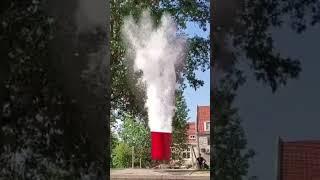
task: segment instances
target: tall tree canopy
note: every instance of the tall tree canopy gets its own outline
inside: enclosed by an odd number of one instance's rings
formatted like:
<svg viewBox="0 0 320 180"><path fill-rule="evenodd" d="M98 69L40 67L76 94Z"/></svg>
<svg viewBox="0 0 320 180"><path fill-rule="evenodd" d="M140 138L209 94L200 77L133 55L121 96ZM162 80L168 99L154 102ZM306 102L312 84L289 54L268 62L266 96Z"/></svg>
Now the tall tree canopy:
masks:
<svg viewBox="0 0 320 180"><path fill-rule="evenodd" d="M137 1L111 0L111 21L110 25L111 33L111 65L112 83L111 102L112 110L118 110L118 112L126 111L146 119L146 112L144 106L144 94L143 90L135 87L137 75L133 76L131 72L130 66L127 66L127 57L125 55L125 47L122 41L121 34L121 28L125 17L131 15L135 18L139 18L142 11L149 8L153 17L155 22L158 23L162 14L166 12L171 14L175 19L180 30L186 29L187 22L194 22L199 25L199 27L205 30L209 21L209 1L205 0L195 1L196 0L187 1L177 0L173 1L161 0L149 1L145 0L141 1ZM189 38L189 51L187 61L187 66L183 74L184 77L192 87L197 88L203 84L203 82L195 77L195 70L199 69L206 70L209 66L209 61L208 57L209 51L209 42L208 38L194 37Z"/></svg>
<svg viewBox="0 0 320 180"><path fill-rule="evenodd" d="M56 178L61 179L65 176L79 178L88 174L94 174L101 177L105 173L107 157L105 151L107 144L107 109L104 105L108 102L106 98L105 64L106 56L100 56L101 44L105 44L105 31L98 28L97 33L89 31L83 31L79 33L74 33L78 25L73 18L65 18L75 14L77 0L69 1L63 6L61 1L31 0L23 1L11 1L5 0L0 3L0 53L1 57L0 66L0 106L2 111L0 115L1 128L0 135L0 157L1 175L6 179L49 179L55 175L62 175ZM87 69L89 63L91 68Z"/></svg>
<svg viewBox="0 0 320 180"><path fill-rule="evenodd" d="M217 69L221 70L234 77L232 80L237 81L237 76L242 81L245 76L241 70L237 66L240 61L250 67L250 71L255 75L257 81L262 82L270 87L274 93L279 86L286 85L287 81L293 78L297 78L301 69L301 62L297 59L293 57L286 57L277 50L274 45L274 40L271 32L271 28L277 29L289 24L290 28L298 33L304 32L307 28L318 24L320 19L320 6L317 0L270 1L264 0L263 1L247 0L228 0L218 2L214 1L216 9L216 23L212 30L217 33L215 39L217 46L217 59L213 60L217 66Z"/></svg>

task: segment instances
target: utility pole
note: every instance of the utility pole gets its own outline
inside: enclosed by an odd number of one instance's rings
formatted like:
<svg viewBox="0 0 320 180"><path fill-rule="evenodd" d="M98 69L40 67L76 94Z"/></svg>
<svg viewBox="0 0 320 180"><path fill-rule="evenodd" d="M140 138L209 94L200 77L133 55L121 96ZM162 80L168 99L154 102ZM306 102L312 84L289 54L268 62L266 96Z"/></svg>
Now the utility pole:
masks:
<svg viewBox="0 0 320 180"><path fill-rule="evenodd" d="M216 92L217 82L217 53L210 53L210 69L211 67L210 76L210 82L211 86L210 91L210 99L214 98L213 104L210 104L210 115L215 115L214 111L216 100L215 102L216 95L215 90ZM217 33L220 24L218 24L217 19L218 19L216 15L217 4L216 0L211 0L210 7L210 22L211 20L210 27L210 37L211 41L210 45L211 47L211 51L214 51L219 48L217 48ZM216 150L211 148L210 153L210 165L213 165L213 159L216 159L214 151ZM211 118L210 122L212 122L210 126L210 133L214 134L214 129L212 125L214 123L215 123L212 116L209 118ZM210 171L210 177L215 180L215 171L213 170L214 171ZM211 143L210 142L212 148L213 146L213 140L212 138L210 139Z"/></svg>
<svg viewBox="0 0 320 180"><path fill-rule="evenodd" d="M193 151L192 161L193 167L196 167L196 163L194 162L193 155L196 161L196 155L193 144L191 147L192 153Z"/></svg>
<svg viewBox="0 0 320 180"><path fill-rule="evenodd" d="M195 127L196 125L196 140L198 153L198 157L200 154L199 139L199 134L198 119L198 110L199 108L197 104L197 112L196 123ZM197 165L199 164L197 163L196 163ZM197 158L196 156L195 158ZM198 168L200 168L199 166Z"/></svg>
<svg viewBox="0 0 320 180"><path fill-rule="evenodd" d="M134 168L134 145L132 148L132 168Z"/></svg>

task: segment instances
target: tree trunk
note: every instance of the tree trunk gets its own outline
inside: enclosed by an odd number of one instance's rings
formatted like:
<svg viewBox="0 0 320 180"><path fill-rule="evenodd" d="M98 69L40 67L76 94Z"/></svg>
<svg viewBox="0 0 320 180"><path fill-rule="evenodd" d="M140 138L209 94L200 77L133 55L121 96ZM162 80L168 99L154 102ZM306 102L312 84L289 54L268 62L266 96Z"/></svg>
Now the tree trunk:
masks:
<svg viewBox="0 0 320 180"><path fill-rule="evenodd" d="M134 147L132 147L132 168L134 168Z"/></svg>

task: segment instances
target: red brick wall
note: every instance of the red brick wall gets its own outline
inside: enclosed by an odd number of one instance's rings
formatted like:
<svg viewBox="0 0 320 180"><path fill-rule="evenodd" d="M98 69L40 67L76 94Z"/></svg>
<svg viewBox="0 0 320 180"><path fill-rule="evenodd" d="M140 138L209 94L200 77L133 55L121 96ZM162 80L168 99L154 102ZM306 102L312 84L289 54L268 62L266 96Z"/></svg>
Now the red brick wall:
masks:
<svg viewBox="0 0 320 180"><path fill-rule="evenodd" d="M194 135L195 133L195 123L194 122L190 122L189 124L188 122L188 130L187 131L189 135L192 134Z"/></svg>
<svg viewBox="0 0 320 180"><path fill-rule="evenodd" d="M187 132L188 136L188 142L190 143L194 143L197 141L194 139L190 139L190 135L195 135L196 134L195 131L195 123L194 122L190 122L189 124L188 122L188 128Z"/></svg>
<svg viewBox="0 0 320 180"><path fill-rule="evenodd" d="M198 122L199 130L199 135L204 134L204 123L208 121L210 121L210 106L198 106L197 111L197 116L199 123ZM194 140L189 138L191 134L192 135L195 135L196 133L196 126L194 122L191 122L187 124L189 125L187 133L188 133L188 139L189 143L196 143L196 142L195 138Z"/></svg>
<svg viewBox="0 0 320 180"><path fill-rule="evenodd" d="M295 142L279 142L280 148L279 156L280 164L279 170L280 172L279 176L280 180L320 180L320 141L299 141Z"/></svg>
<svg viewBox="0 0 320 180"><path fill-rule="evenodd" d="M206 121L210 121L210 106L198 106L197 110L197 114L199 129L199 134L203 134L205 132L204 129L204 124Z"/></svg>

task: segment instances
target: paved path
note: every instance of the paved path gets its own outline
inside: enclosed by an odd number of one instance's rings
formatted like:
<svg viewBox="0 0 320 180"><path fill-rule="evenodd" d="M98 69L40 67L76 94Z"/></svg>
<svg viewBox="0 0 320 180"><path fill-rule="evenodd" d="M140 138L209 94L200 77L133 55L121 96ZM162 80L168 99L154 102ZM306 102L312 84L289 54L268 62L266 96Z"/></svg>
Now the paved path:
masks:
<svg viewBox="0 0 320 180"><path fill-rule="evenodd" d="M210 175L209 171L202 171L177 169L111 169L111 179L114 180L134 179L138 180L164 180L166 179L171 180L175 179L176 180L208 180L210 179Z"/></svg>

